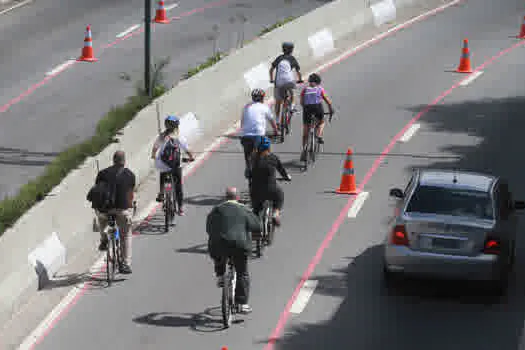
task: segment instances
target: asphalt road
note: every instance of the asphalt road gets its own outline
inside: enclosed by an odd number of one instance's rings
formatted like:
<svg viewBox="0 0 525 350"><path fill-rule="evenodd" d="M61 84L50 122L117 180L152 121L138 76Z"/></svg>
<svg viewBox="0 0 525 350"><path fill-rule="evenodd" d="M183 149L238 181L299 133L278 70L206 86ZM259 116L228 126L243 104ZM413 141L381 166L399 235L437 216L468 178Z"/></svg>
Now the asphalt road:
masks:
<svg viewBox="0 0 525 350"><path fill-rule="evenodd" d="M276 343L276 349L463 349L516 349L520 346L525 316L524 276L525 240L519 240L517 271L507 297L492 305L476 288L454 284L411 283L393 295L387 293L381 282L381 243L392 208L387 196L389 187L404 185L412 168L416 166L452 167L493 172L508 178L516 198L525 198L519 142L525 125L519 115L525 106L525 89L522 72L525 53L521 46L495 57L517 42L509 36L515 35L525 6L516 0L496 4L488 0L482 0L455 7L386 39L324 72L325 86L338 108L337 120L327 129L324 153L309 173L301 173L297 166L300 127L296 118L292 138L274 148L291 171L293 181L282 185L286 194L282 228L277 233L276 241L264 257L251 263L253 315L242 316L243 322L226 331L220 330L219 290L214 286L211 261L206 256L204 218L227 184L245 188L242 157L237 139L220 149L185 183L188 203L187 214L169 234L162 234L162 216L156 215L134 240L133 276L107 289L93 286L58 322L36 349L81 349L103 348L150 349L182 348L203 349L263 349L277 324L283 325L281 313L320 246L324 248L322 258L308 278L318 283L303 312L286 317L285 336ZM355 218L346 218L348 197L333 194L339 183L343 154L349 146L353 147L356 176L369 196ZM461 40L467 32L470 40L474 67L484 63L483 74L466 86L457 85L466 76L452 73L459 60ZM377 159L396 135L417 114L420 128L408 142L393 144L379 165ZM426 106L431 103L438 105L428 111ZM324 238L334 233L332 241Z"/></svg>
<svg viewBox="0 0 525 350"><path fill-rule="evenodd" d="M127 97L135 93L135 87L143 78L143 33L138 30L127 39L119 39L115 36L134 25L143 23L143 0L120 1L40 0L0 17L0 100L0 179L0 198L16 192L20 186L41 173L45 165L63 149L92 135L97 122L112 106L123 103ZM218 47L222 50L233 48L243 26L238 18L232 24L229 19L241 13L248 20L244 26L244 35L247 40L259 33L261 29L291 15L301 15L321 5L318 0L242 0L238 1L220 0L178 0L166 2L166 8L179 4L168 12L168 17L181 16L170 24L154 26L152 37L152 55L155 61L169 56L172 63L165 69L166 81L170 86L191 68L201 63L212 54L213 45L209 37L214 25L219 25ZM77 63L52 78L45 74L70 59L80 55L87 23L92 25L95 54L99 59L98 63Z"/></svg>

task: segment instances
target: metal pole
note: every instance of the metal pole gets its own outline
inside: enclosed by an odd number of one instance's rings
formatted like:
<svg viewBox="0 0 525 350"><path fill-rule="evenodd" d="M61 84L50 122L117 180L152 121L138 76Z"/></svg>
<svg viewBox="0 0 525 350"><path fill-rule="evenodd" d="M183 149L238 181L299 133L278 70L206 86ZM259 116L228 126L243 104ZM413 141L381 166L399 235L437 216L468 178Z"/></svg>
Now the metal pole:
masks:
<svg viewBox="0 0 525 350"><path fill-rule="evenodd" d="M145 90L149 97L152 98L152 91L150 73L151 66L150 62L151 56L151 0L145 0L145 62L144 60L145 66L145 74L144 76Z"/></svg>

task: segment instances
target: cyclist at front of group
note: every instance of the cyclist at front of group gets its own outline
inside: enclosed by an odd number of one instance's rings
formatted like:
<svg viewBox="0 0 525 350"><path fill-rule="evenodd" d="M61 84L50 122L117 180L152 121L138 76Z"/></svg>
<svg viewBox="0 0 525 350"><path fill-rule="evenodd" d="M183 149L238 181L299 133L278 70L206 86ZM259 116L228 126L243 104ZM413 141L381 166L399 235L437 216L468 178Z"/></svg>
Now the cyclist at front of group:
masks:
<svg viewBox="0 0 525 350"><path fill-rule="evenodd" d="M251 201L254 213L258 215L265 200L272 200L274 211L274 221L276 226L280 226L280 212L282 208L284 200L284 193L277 183L276 174L276 169L284 179L291 181L291 178L282 164L279 158L275 154L271 153L270 147L271 143L269 139L265 137L259 145L258 152L254 157L252 164L252 180L250 188Z"/></svg>
<svg viewBox="0 0 525 350"><path fill-rule="evenodd" d="M303 125L302 148L301 161L304 161L306 154L305 152L308 140L309 125L313 117L316 121L317 132L316 136L319 144L324 144L323 133L325 123L324 118L324 111L322 101L324 100L329 108L330 120L333 114L333 108L331 100L328 97L325 90L321 85L321 78L318 74L314 73L309 76L308 80L309 84L302 91L300 95L300 102L303 109Z"/></svg>
<svg viewBox="0 0 525 350"><path fill-rule="evenodd" d="M188 155L190 161L195 160L187 145L178 134L180 121L176 116L168 115L165 119L165 129L157 138L153 146L151 156L155 161L155 165L160 174L160 185L159 192L156 199L157 202L164 202L164 196L163 189L167 174L171 173L174 184L175 194L177 198L178 210L178 215L184 215L183 204L182 169L181 163L182 159L182 150Z"/></svg>
<svg viewBox="0 0 525 350"><path fill-rule="evenodd" d="M264 102L265 93L263 89L256 88L251 92L252 102L244 106L241 121L241 137L240 142L243 147L246 166L245 175L246 178L250 178L251 160L252 155L256 149L261 140L266 134L266 123L268 120L277 136L278 131L277 126L271 110Z"/></svg>
<svg viewBox="0 0 525 350"><path fill-rule="evenodd" d="M283 54L280 55L272 62L269 74L270 74L270 82L275 83L274 91L275 103L275 114L278 118L280 115L280 110L287 90L295 88L296 81L301 82L302 80L302 76L300 70L300 66L296 58L292 55L294 48L294 44L289 42L282 43ZM294 93L291 94L292 112L295 112L294 99ZM295 78L294 69L295 69L297 76L297 81ZM274 77L274 71L276 71L275 78Z"/></svg>

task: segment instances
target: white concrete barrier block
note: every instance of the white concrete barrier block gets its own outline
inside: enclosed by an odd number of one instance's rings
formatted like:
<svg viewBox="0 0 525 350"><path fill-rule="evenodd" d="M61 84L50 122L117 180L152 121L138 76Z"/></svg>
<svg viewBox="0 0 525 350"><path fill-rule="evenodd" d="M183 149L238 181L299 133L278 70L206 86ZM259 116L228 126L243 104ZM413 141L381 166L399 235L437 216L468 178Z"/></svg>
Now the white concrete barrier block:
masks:
<svg viewBox="0 0 525 350"><path fill-rule="evenodd" d="M260 88L266 90L271 86L269 79L269 73L270 65L265 62L261 62L260 64L252 68L244 73L244 78L247 85L252 90L256 88Z"/></svg>
<svg viewBox="0 0 525 350"><path fill-rule="evenodd" d="M384 0L371 6L371 8L374 18L374 22L376 26L380 26L385 23L392 21L396 19L396 7L393 0Z"/></svg>
<svg viewBox="0 0 525 350"><path fill-rule="evenodd" d="M66 262L66 249L58 237L57 233L53 232L47 239L33 250L28 256L28 261L38 271L39 275L44 267L48 278L53 276Z"/></svg>
<svg viewBox="0 0 525 350"><path fill-rule="evenodd" d="M315 58L320 58L331 52L335 49L333 37L332 32L327 28L321 30L310 36L309 35L308 42L310 47Z"/></svg>
<svg viewBox="0 0 525 350"><path fill-rule="evenodd" d="M186 142L190 143L194 141L202 135L202 128L199 121L196 116L193 112L189 112L182 116L180 120L179 134Z"/></svg>

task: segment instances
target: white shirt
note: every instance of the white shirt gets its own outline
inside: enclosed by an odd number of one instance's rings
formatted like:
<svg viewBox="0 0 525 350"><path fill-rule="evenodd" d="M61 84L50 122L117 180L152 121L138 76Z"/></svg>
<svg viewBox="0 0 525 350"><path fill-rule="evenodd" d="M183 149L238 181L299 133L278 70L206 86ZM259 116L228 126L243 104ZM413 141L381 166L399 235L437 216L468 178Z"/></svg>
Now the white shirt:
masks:
<svg viewBox="0 0 525 350"><path fill-rule="evenodd" d="M166 165L160 158L161 153L166 142L168 137L172 137L177 145L179 146L181 150L187 152L188 150L188 146L186 142L180 137L175 136L172 134L165 137L161 133L155 141L155 146L157 149L155 157L155 165L157 169L161 172L166 172L171 171L171 168Z"/></svg>
<svg viewBox="0 0 525 350"><path fill-rule="evenodd" d="M241 136L264 136L266 133L266 120L270 121L274 120L273 114L270 108L266 104L258 102L254 102L246 105L243 110L242 121L242 125Z"/></svg>

